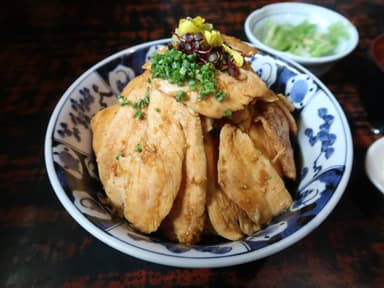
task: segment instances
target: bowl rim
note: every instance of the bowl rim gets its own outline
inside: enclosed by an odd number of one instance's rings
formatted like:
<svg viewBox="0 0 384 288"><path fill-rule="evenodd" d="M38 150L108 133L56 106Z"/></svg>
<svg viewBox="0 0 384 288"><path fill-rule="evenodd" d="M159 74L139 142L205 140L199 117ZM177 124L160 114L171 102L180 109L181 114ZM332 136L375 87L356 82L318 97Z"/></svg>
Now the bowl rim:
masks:
<svg viewBox="0 0 384 288"><path fill-rule="evenodd" d="M244 24L245 33L248 39L259 48L271 53L280 55L286 58L289 58L301 64L322 64L336 61L348 55L357 47L359 40L359 34L355 25L347 18L341 14L333 10L319 5L297 2L288 2L286 3L277 3L269 4L255 10L250 14L247 17ZM313 9L335 16L348 25L350 32L350 41L352 45L348 46L345 50L337 54L318 57L304 57L295 55L282 51L277 50L266 45L256 38L253 33L251 27L254 25L253 20L261 14L269 11L270 10L279 9L281 8L286 8L289 13L295 13L291 11L296 11L301 8L308 10Z"/></svg>
<svg viewBox="0 0 384 288"><path fill-rule="evenodd" d="M303 226L292 234L277 242L269 245L259 250L253 250L242 254L211 258L205 258L204 261L200 258L186 260L183 256L164 255L129 245L123 241L114 237L102 230L88 219L77 209L62 187L55 169L52 149L54 130L59 114L65 103L70 96L73 89L95 70L112 60L123 55L133 53L137 50L145 48L149 46L165 44L169 42L171 38L165 38L158 40L150 41L124 49L105 58L92 66L78 77L66 90L57 103L50 117L45 135L44 150L44 156L47 174L53 189L56 195L61 203L74 220L88 232L105 244L127 255L150 262L168 266L190 268L205 268L224 267L242 264L261 259L281 251L287 248L305 237L320 225L334 209L343 195L349 181L352 168L353 156L353 147L350 127L345 115L343 109L335 97L323 83L315 76L305 68L289 59L282 58L275 53L265 52L279 59L283 59L285 63L294 68L298 68L307 74L312 76L317 85L329 95L330 99L338 113L345 129L346 143L347 150L344 175L341 179L336 189L324 208L308 223ZM241 241L227 241L226 244L231 243L242 242Z"/></svg>

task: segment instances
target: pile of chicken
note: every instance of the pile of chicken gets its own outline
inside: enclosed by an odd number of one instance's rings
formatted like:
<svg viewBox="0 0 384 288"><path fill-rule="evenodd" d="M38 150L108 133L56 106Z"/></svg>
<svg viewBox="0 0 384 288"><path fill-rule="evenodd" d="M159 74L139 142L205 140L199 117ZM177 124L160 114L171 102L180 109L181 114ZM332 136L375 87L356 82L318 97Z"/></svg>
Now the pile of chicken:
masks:
<svg viewBox="0 0 384 288"><path fill-rule="evenodd" d="M150 63L146 63L144 73L129 82L122 93L124 100L134 103L143 99L143 95L149 96L146 106L142 108L141 117L135 117L135 109L127 105L116 104L100 111L92 118L93 146L96 157L100 179L111 203L135 228L144 233L157 231L172 241L188 244L197 243L205 233L214 233L230 240L237 240L258 230L290 206L292 199L285 186L283 178L296 179L296 169L290 136L298 131L292 113L293 107L286 97L273 93L245 62L239 69L239 74L236 78L223 71L217 71L216 77L219 88L227 94L222 102L210 96L200 100L196 91L169 83L166 79L153 79ZM232 37L222 35L225 43L245 57L258 53L255 49ZM181 88L189 96L183 101L176 101L175 97ZM225 112L231 110L231 115L224 116Z"/></svg>

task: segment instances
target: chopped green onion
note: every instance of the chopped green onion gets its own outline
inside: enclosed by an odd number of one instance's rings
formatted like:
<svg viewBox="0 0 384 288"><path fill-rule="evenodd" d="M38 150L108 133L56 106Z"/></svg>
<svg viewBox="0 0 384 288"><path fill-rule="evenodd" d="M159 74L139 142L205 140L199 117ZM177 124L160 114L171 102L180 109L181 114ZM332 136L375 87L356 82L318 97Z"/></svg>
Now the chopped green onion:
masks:
<svg viewBox="0 0 384 288"><path fill-rule="evenodd" d="M179 90L176 95L176 100L177 102L181 102L185 100L186 96L186 92L182 90Z"/></svg>
<svg viewBox="0 0 384 288"><path fill-rule="evenodd" d="M219 102L223 101L227 94L223 91L219 91L216 96L216 98Z"/></svg>
<svg viewBox="0 0 384 288"><path fill-rule="evenodd" d="M147 88L146 94L144 98L144 103L147 107L150 103L150 90L151 89Z"/></svg>
<svg viewBox="0 0 384 288"><path fill-rule="evenodd" d="M189 88L193 90L196 90L196 81L195 80L191 80L188 85L189 85Z"/></svg>
<svg viewBox="0 0 384 288"><path fill-rule="evenodd" d="M134 118L139 119L141 118L143 113L142 112L140 109L138 109L135 111Z"/></svg>
<svg viewBox="0 0 384 288"><path fill-rule="evenodd" d="M229 109L228 109L224 111L224 116L226 117L230 117L232 115L232 111Z"/></svg>
<svg viewBox="0 0 384 288"><path fill-rule="evenodd" d="M143 111L142 113L142 108L143 108L149 105L150 103L150 91L148 87L146 94L143 99L140 99L139 101L131 103L133 108L136 109L134 116L134 118L139 119L142 117Z"/></svg>
<svg viewBox="0 0 384 288"><path fill-rule="evenodd" d="M172 84L180 86L188 85L190 89L198 92L198 99L203 100L206 96L215 95L219 92L217 88L216 71L212 64L208 63L202 65L198 63L195 54L186 54L173 48L168 50L163 54L156 54L151 57L152 73L152 77L168 80Z"/></svg>
<svg viewBox="0 0 384 288"><path fill-rule="evenodd" d="M125 97L121 95L118 97L118 101L121 106L127 106L131 105L131 101L125 98Z"/></svg>
<svg viewBox="0 0 384 288"><path fill-rule="evenodd" d="M137 145L136 143L134 150L136 152L140 152L138 153L142 152L142 147L140 143L138 143Z"/></svg>

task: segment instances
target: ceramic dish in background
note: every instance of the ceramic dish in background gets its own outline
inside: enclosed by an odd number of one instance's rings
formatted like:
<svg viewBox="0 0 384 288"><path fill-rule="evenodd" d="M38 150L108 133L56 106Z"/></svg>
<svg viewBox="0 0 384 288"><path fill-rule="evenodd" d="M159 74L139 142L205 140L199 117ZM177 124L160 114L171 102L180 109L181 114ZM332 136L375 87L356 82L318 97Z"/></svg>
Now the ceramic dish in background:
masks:
<svg viewBox="0 0 384 288"><path fill-rule="evenodd" d="M374 40L371 46L371 53L374 60L374 61L379 68L384 72L384 34L381 34Z"/></svg>
<svg viewBox="0 0 384 288"><path fill-rule="evenodd" d="M138 233L129 226L126 221L114 215L109 207L104 204L105 194L99 182L95 161L91 146L90 118L100 109L117 102L117 98L125 85L134 77L142 72L142 65L155 50L166 45L171 39L165 39L139 45L114 54L92 67L77 79L68 89L61 98L53 112L47 129L45 143L45 160L49 179L58 198L70 215L88 232L108 245L126 254L151 262L178 267L217 267L234 265L256 260L277 253L305 237L323 221L335 207L343 193L349 179L352 166L353 151L349 125L341 108L334 96L319 80L297 64L273 54L262 51L251 59L252 67L265 82L276 92L283 92L295 105L299 131L297 137L298 148L296 152L300 164L298 168L299 179L294 187L290 191L294 197L293 203L289 209L274 219L267 227L240 241L230 241L222 239L207 240L198 245L188 246L171 243L154 235L146 235Z"/></svg>
<svg viewBox="0 0 384 288"><path fill-rule="evenodd" d="M365 167L367 175L370 180L376 187L379 190L384 194L384 137L377 140L371 144L367 151L365 162Z"/></svg>
<svg viewBox="0 0 384 288"><path fill-rule="evenodd" d="M244 25L246 35L250 42L263 50L288 58L304 66L317 76L321 76L331 68L334 63L351 53L357 45L359 37L358 32L354 25L345 17L331 10L320 6L309 4L290 2L292 3L279 3L267 5L252 12L247 18ZM319 31L325 31L330 24L335 23L342 23L346 28L346 30L349 35L348 39L342 38L337 47L334 54L326 56L316 57L303 57L284 52L271 48L260 41L259 37L269 20L277 24L289 23L296 25L304 21L304 19L318 26Z"/></svg>

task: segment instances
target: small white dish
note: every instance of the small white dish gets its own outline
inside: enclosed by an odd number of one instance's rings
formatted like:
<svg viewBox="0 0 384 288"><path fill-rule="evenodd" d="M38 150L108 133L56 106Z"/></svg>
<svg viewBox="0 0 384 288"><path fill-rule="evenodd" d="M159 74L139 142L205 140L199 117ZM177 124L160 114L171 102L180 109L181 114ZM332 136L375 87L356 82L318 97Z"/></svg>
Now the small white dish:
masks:
<svg viewBox="0 0 384 288"><path fill-rule="evenodd" d="M374 61L379 68L384 72L384 33L376 37L371 46L371 54Z"/></svg>
<svg viewBox="0 0 384 288"><path fill-rule="evenodd" d="M358 32L354 25L346 18L340 14L331 10L317 5L291 2L289 3L277 3L264 6L252 12L247 18L244 25L245 33L250 42L265 51L276 54L285 58L288 58L304 66L317 76L321 76L330 69L335 62L345 57L352 52L357 45L359 39ZM346 27L346 31L349 35L349 39L341 39L336 49L334 54L320 57L303 57L280 51L272 48L266 45L259 40L258 36L268 21L272 21L278 24L288 23L296 25L307 19L310 23L315 23L318 27L319 31L326 31L327 27L334 23L341 23Z"/></svg>
<svg viewBox="0 0 384 288"><path fill-rule="evenodd" d="M371 144L367 151L365 163L365 167L367 175L371 182L384 194L384 136Z"/></svg>

